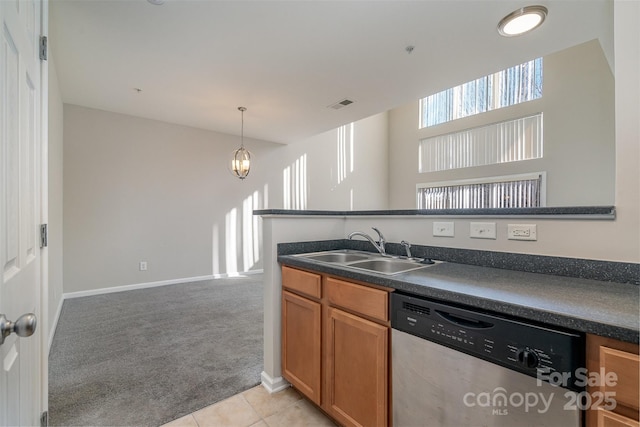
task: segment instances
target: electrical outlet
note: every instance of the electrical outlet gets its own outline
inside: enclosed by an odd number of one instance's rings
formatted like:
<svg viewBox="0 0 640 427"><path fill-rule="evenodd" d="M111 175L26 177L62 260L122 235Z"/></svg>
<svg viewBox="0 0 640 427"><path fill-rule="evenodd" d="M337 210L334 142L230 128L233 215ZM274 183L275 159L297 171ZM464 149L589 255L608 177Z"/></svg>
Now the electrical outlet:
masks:
<svg viewBox="0 0 640 427"><path fill-rule="evenodd" d="M496 239L496 223L474 222L470 222L470 238L489 239Z"/></svg>
<svg viewBox="0 0 640 427"><path fill-rule="evenodd" d="M454 237L454 222L433 222L433 236L450 237Z"/></svg>
<svg viewBox="0 0 640 427"><path fill-rule="evenodd" d="M536 224L508 224L508 240L516 240L537 241L537 229Z"/></svg>
<svg viewBox="0 0 640 427"><path fill-rule="evenodd" d="M141 261L139 264L139 270L142 271L147 271L147 262L145 261Z"/></svg>

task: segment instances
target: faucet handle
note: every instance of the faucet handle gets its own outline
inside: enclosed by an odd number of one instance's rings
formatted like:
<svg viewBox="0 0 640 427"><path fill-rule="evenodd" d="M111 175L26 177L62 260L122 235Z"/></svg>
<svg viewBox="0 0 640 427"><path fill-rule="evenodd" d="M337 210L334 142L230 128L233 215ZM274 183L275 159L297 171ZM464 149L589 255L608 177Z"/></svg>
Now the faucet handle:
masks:
<svg viewBox="0 0 640 427"><path fill-rule="evenodd" d="M407 258L412 258L411 249L410 251L411 245L408 241L402 240L400 244L405 248L406 252Z"/></svg>
<svg viewBox="0 0 640 427"><path fill-rule="evenodd" d="M384 236L383 235L378 228L374 227L371 228L378 234L379 238L380 241L384 242L385 240Z"/></svg>

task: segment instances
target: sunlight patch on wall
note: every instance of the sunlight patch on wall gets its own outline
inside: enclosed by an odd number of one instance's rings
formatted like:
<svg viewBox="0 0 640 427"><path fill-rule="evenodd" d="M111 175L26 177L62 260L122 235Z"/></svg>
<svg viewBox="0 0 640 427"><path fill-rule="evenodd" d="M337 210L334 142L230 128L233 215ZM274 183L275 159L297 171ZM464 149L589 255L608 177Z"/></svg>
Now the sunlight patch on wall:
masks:
<svg viewBox="0 0 640 427"><path fill-rule="evenodd" d="M337 154L336 152L337 164L337 178L338 184L345 180L349 173L352 173L354 169L354 135L355 127L354 123L342 126L337 129L337 142L336 146Z"/></svg>
<svg viewBox="0 0 640 427"><path fill-rule="evenodd" d="M243 204L242 231L242 243L243 263L244 271L248 270L259 261L260 257L259 251L260 247L260 234L258 217L253 215L253 210L260 209L259 192L255 190L253 194L244 199Z"/></svg>
<svg viewBox="0 0 640 427"><path fill-rule="evenodd" d="M253 211L251 215L253 226L252 230L253 236L253 240L254 264L260 260L260 249L262 245L261 236L262 236L261 223L258 216L253 215ZM253 195L253 210L262 209L263 207L260 203L259 194L256 190Z"/></svg>
<svg viewBox="0 0 640 427"><path fill-rule="evenodd" d="M237 208L232 208L225 216L225 248L226 272L229 276L238 274L237 261Z"/></svg>
<svg viewBox="0 0 640 427"><path fill-rule="evenodd" d="M212 231L212 274L216 274L220 273L220 257L221 255L219 249L220 240L219 233L219 228L217 224L214 224Z"/></svg>
<svg viewBox="0 0 640 427"><path fill-rule="evenodd" d="M241 201L238 207L231 208L225 215L224 224L224 237L217 223L213 225L212 238L212 268L214 276L220 274L232 277L238 276L245 272L250 270L260 262L261 258L262 232L262 224L259 216L252 215L254 210L264 209L263 204L264 197L259 190L255 190ZM266 184L263 189L267 190Z"/></svg>
<svg viewBox="0 0 640 427"><path fill-rule="evenodd" d="M268 184L265 183L263 191L263 209L268 209L269 201L269 197Z"/></svg>
<svg viewBox="0 0 640 427"><path fill-rule="evenodd" d="M290 165L283 170L283 205L284 209L294 209L299 210L307 208L307 155L303 154Z"/></svg>

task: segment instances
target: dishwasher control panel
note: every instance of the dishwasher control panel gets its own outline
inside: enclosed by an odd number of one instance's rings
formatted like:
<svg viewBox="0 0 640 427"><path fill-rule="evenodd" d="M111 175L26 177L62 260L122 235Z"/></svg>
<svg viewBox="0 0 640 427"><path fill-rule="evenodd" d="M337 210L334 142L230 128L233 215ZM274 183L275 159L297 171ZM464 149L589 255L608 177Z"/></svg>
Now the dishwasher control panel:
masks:
<svg viewBox="0 0 640 427"><path fill-rule="evenodd" d="M575 385L577 369L584 367L585 344L583 335L577 333L564 331L528 322L524 320L484 312L471 308L459 307L428 299L396 293L391 293L391 324L392 328L426 339L543 380L552 375L562 375L569 380L567 388L581 390Z"/></svg>

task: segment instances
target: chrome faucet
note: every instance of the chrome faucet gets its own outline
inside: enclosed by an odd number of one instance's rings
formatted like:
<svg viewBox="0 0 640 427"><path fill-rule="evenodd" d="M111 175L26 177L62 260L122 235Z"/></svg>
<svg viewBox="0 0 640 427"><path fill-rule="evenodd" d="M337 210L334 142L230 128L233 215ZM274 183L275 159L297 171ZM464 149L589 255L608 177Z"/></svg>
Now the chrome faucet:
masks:
<svg viewBox="0 0 640 427"><path fill-rule="evenodd" d="M375 226L371 228L378 234L379 238L378 242L374 241L372 237L365 233L358 231L353 232L349 234L348 238L351 240L354 236L361 236L367 239L378 251L382 255L386 255L385 245L386 241L383 235Z"/></svg>
<svg viewBox="0 0 640 427"><path fill-rule="evenodd" d="M404 247L405 247L406 253L407 258L412 258L411 249L410 251L411 245L408 241L402 240L400 244Z"/></svg>

